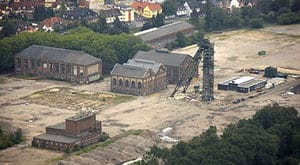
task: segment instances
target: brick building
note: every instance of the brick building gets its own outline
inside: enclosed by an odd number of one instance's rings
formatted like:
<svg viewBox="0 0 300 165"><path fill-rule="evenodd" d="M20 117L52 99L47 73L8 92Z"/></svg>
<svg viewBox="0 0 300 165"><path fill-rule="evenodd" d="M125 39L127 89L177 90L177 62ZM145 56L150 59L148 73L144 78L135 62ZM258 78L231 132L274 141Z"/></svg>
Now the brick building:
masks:
<svg viewBox="0 0 300 165"><path fill-rule="evenodd" d="M101 135L102 130L101 125L101 121L97 121L95 113L86 112L88 113L82 113L66 119L65 122L59 123L58 124L46 127L46 133L33 137L32 144L33 146L41 148L46 148L50 149L66 151L68 148L71 152L75 147L82 147L98 142Z"/></svg>
<svg viewBox="0 0 300 165"><path fill-rule="evenodd" d="M164 90L167 84L166 71L167 70L163 64L157 63L153 61L138 59L128 60L128 62L123 64L124 65L118 64L115 65L111 72L111 91L113 92L129 94L136 95L148 95L158 91Z"/></svg>
<svg viewBox="0 0 300 165"><path fill-rule="evenodd" d="M193 60L191 56L184 54L175 53L171 53L167 51L151 50L149 51L138 51L134 57L132 58L135 59L139 59L150 60L154 61L158 63L162 63L167 69L167 82L170 83L176 83L179 79L180 76L181 78L181 74L184 74L184 70L187 68L189 63ZM195 74L198 75L198 73Z"/></svg>
<svg viewBox="0 0 300 165"><path fill-rule="evenodd" d="M102 72L102 61L99 59L81 51L78 51L65 49L50 47L35 45L33 45L16 54L14 59L15 65L15 73L28 74L38 76L44 78L60 79L70 81L76 83L87 83L95 81L100 79Z"/></svg>

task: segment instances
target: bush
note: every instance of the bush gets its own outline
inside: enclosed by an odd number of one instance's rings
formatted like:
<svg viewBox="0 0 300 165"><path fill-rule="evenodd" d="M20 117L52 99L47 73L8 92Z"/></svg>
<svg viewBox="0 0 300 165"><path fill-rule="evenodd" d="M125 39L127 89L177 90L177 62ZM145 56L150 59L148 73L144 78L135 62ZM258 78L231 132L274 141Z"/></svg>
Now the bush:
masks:
<svg viewBox="0 0 300 165"><path fill-rule="evenodd" d="M108 134L104 132L103 132L98 140L99 142L103 142L107 140L108 138L109 140L109 134Z"/></svg>
<svg viewBox="0 0 300 165"><path fill-rule="evenodd" d="M263 26L263 19L261 18L253 18L255 19L251 19L249 22L251 28L262 28Z"/></svg>
<svg viewBox="0 0 300 165"><path fill-rule="evenodd" d="M300 14L290 12L288 13L283 14L278 17L277 18L277 24L284 25L299 23L300 21Z"/></svg>
<svg viewBox="0 0 300 165"><path fill-rule="evenodd" d="M17 144L23 141L23 134L22 129L18 128L15 132L11 133L7 133L3 131L2 130L0 127L0 149L4 149L12 146L15 144Z"/></svg>

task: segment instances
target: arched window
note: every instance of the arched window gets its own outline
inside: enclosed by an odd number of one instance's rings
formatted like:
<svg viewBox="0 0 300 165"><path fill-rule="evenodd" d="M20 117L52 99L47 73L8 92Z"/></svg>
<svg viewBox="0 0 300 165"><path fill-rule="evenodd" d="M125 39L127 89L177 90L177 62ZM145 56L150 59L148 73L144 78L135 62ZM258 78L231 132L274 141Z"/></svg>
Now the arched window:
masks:
<svg viewBox="0 0 300 165"><path fill-rule="evenodd" d="M123 86L123 82L120 78L119 81L119 86Z"/></svg>
<svg viewBox="0 0 300 165"><path fill-rule="evenodd" d="M114 77L113 81L113 85L116 85L116 79Z"/></svg>
<svg viewBox="0 0 300 165"><path fill-rule="evenodd" d="M141 89L142 87L142 83L140 82L138 82L138 89Z"/></svg>
<svg viewBox="0 0 300 165"><path fill-rule="evenodd" d="M131 83L131 88L135 88L135 82L133 80Z"/></svg>
<svg viewBox="0 0 300 165"><path fill-rule="evenodd" d="M125 85L125 87L129 87L129 82L130 81L126 80Z"/></svg>

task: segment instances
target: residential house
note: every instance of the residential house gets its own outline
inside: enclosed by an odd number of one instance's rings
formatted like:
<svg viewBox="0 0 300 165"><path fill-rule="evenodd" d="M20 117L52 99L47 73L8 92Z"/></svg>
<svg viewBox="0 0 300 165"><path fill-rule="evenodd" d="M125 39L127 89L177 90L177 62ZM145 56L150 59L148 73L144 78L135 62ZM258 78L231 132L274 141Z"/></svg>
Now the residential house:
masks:
<svg viewBox="0 0 300 165"><path fill-rule="evenodd" d="M52 18L48 18L42 21L42 24L41 22L40 27L43 31L48 32L52 32L54 31L54 27L57 26L58 26L63 23L62 22L63 20L61 18L57 17L50 17Z"/></svg>
<svg viewBox="0 0 300 165"><path fill-rule="evenodd" d="M23 16L26 16L26 18L31 19L33 19L33 14L35 7L44 6L45 6L45 0L13 0L10 6L10 9L11 7L13 13L20 14Z"/></svg>
<svg viewBox="0 0 300 165"><path fill-rule="evenodd" d="M29 47L16 54L14 58L15 65L15 72L18 74L26 74L38 76L42 78L46 78L66 80L75 83L89 83L94 81L99 80L102 74L102 61L99 59L81 51L77 51L73 50L57 48L37 45L33 45Z"/></svg>
<svg viewBox="0 0 300 165"><path fill-rule="evenodd" d="M71 151L78 148L90 145L99 141L101 136L102 130L102 126L101 121L96 121L96 113L86 112L85 113L81 113L74 116L68 118L63 122L53 125L46 127L46 133L40 135L34 136L32 142L32 146L40 148L44 148L65 151Z"/></svg>
<svg viewBox="0 0 300 165"><path fill-rule="evenodd" d="M118 17L121 22L120 16L122 16L122 15L119 9L115 8L109 8L111 9L107 9L99 11L99 14L104 17L106 18L106 23L113 23L117 17Z"/></svg>
<svg viewBox="0 0 300 165"><path fill-rule="evenodd" d="M142 16L146 18L150 18L158 16L157 15L162 13L162 8L160 4L158 3L153 3L143 2L135 1L131 6L137 14Z"/></svg>
<svg viewBox="0 0 300 165"><path fill-rule="evenodd" d="M176 40L177 33L181 32L182 33L186 36L187 36L191 35L194 31L194 26L189 23L185 21L180 21L176 22L169 24L156 28L154 28L139 32L133 34L139 37L146 43L150 46L154 48L159 48L164 47L165 44L172 41Z"/></svg>
<svg viewBox="0 0 300 165"><path fill-rule="evenodd" d="M186 7L179 3L176 3L175 7L176 11L176 16L179 17L188 16L188 12Z"/></svg>
<svg viewBox="0 0 300 165"><path fill-rule="evenodd" d="M186 8L186 12L187 16L189 16L190 17L193 12L195 12L200 13L200 12L204 13L204 10L205 4L202 3L196 0L191 0L193 1L189 1L185 2L183 6Z"/></svg>
<svg viewBox="0 0 300 165"><path fill-rule="evenodd" d="M189 63L193 60L191 56L184 54L172 53L165 51L155 50L151 50L149 51L138 51L133 58L134 59L139 59L155 61L155 62L163 64L167 69L167 79L168 83L176 83L182 75L188 66ZM198 75L198 73L194 74L197 75Z"/></svg>
<svg viewBox="0 0 300 165"><path fill-rule="evenodd" d="M133 22L135 19L134 12L133 8L130 7L125 5L118 5L117 7L120 11L121 12L121 16L119 16L120 21L123 22Z"/></svg>
<svg viewBox="0 0 300 165"><path fill-rule="evenodd" d="M62 17L64 19L70 20L74 20L91 19L96 19L98 16L98 14L92 10L88 8L84 7L85 8L78 7L76 8L75 8L71 10L65 12Z"/></svg>
<svg viewBox="0 0 300 165"><path fill-rule="evenodd" d="M165 66L159 63L152 61L148 60L144 60L136 58L137 59L130 60L122 65L117 63L111 71L111 91L114 92L135 95L140 95L145 96L153 93L159 91L166 89L167 83L166 72L167 70Z"/></svg>

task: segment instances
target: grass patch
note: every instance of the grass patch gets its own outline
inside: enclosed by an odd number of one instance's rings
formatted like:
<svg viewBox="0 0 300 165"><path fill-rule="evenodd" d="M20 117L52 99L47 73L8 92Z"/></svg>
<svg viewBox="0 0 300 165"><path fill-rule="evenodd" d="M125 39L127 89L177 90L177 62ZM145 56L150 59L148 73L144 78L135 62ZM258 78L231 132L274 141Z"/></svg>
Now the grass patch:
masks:
<svg viewBox="0 0 300 165"><path fill-rule="evenodd" d="M79 151L72 153L76 155L81 155L81 154L89 152L99 147L102 148L104 148L118 140L124 137L126 137L130 135L139 135L144 131L142 130L131 130L127 131L123 133L111 138L106 140L106 141L98 143L88 146L84 148Z"/></svg>

